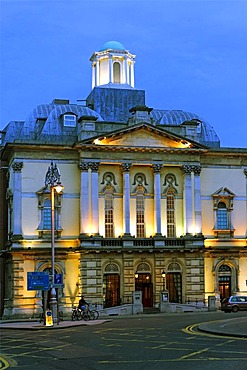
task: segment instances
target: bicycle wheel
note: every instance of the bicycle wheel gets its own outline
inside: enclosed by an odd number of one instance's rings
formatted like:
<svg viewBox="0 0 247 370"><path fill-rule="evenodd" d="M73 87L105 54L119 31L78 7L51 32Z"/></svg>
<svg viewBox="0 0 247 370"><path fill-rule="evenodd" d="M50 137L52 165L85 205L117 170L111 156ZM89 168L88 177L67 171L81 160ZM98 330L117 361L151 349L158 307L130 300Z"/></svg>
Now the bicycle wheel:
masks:
<svg viewBox="0 0 247 370"><path fill-rule="evenodd" d="M90 321L91 320L95 320L95 315L93 310L88 312L89 316Z"/></svg>
<svg viewBox="0 0 247 370"><path fill-rule="evenodd" d="M99 317L99 312L97 310L93 310L90 312L92 312L94 316L94 320L97 320Z"/></svg>
<svg viewBox="0 0 247 370"><path fill-rule="evenodd" d="M74 310L73 309L71 317L72 321L74 321L78 320L77 312L78 311Z"/></svg>
<svg viewBox="0 0 247 370"><path fill-rule="evenodd" d="M83 312L80 310L78 310L78 320L82 320L83 318Z"/></svg>
<svg viewBox="0 0 247 370"><path fill-rule="evenodd" d="M84 319L86 321L88 321L90 318L89 313L85 311L82 313L83 320Z"/></svg>

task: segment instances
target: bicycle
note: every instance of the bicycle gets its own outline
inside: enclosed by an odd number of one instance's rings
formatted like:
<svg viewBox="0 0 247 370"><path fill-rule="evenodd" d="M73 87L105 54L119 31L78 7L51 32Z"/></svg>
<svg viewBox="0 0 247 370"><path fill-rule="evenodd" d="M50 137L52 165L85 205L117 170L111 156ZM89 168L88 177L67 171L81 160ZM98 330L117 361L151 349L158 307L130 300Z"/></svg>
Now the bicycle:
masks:
<svg viewBox="0 0 247 370"><path fill-rule="evenodd" d="M71 317L72 321L77 321L82 320L82 319L86 321L90 320L94 320L98 319L99 315L99 312L96 310L90 310L88 306L87 306L83 309L81 309L75 306L74 305L72 309L72 313Z"/></svg>

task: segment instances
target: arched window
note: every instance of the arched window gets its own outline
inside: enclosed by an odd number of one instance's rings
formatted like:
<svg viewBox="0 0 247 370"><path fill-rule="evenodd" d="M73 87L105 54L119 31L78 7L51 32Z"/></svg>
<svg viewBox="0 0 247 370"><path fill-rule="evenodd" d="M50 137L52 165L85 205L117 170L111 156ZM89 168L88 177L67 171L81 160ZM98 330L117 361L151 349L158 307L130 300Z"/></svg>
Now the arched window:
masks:
<svg viewBox="0 0 247 370"><path fill-rule="evenodd" d="M120 63L116 62L114 62L113 67L113 82L116 83L121 83L120 72Z"/></svg>
<svg viewBox="0 0 247 370"><path fill-rule="evenodd" d="M165 195L166 199L166 210L167 232L167 237L175 237L176 235L176 229L175 208L175 196L177 193L175 186L178 186L177 179L176 181L176 177L173 173L169 173L165 175L163 186L165 186L163 194Z"/></svg>
<svg viewBox="0 0 247 370"><path fill-rule="evenodd" d="M105 190L105 237L108 238L114 237L114 228L113 209L113 191L112 187L107 187Z"/></svg>
<svg viewBox="0 0 247 370"><path fill-rule="evenodd" d="M144 189L142 186L138 186L137 188L136 195L136 237L139 238L144 238L145 236L145 218L144 209L145 211L144 204Z"/></svg>
<svg viewBox="0 0 247 370"><path fill-rule="evenodd" d="M229 228L228 222L227 211L226 204L224 202L220 202L218 203L217 216L217 228L220 230L225 230Z"/></svg>
<svg viewBox="0 0 247 370"><path fill-rule="evenodd" d="M172 188L169 188L167 192L167 205L166 209L167 219L167 237L175 237L175 201L174 192Z"/></svg>
<svg viewBox="0 0 247 370"><path fill-rule="evenodd" d="M39 237L43 238L44 237L50 237L51 229L51 205L50 190L45 187L37 192L38 198L38 212L39 224L37 229L39 234ZM55 191L54 198L54 225L55 237L60 237L62 232L61 223L61 199L62 193L56 193Z"/></svg>
<svg viewBox="0 0 247 370"><path fill-rule="evenodd" d="M214 211L214 217L215 221L213 230L216 237L233 237L235 231L231 221L231 215L233 208L233 202L235 194L225 187L222 187L212 195L213 199Z"/></svg>
<svg viewBox="0 0 247 370"><path fill-rule="evenodd" d="M49 199L45 199L43 205L43 229L46 230L51 230L51 200Z"/></svg>

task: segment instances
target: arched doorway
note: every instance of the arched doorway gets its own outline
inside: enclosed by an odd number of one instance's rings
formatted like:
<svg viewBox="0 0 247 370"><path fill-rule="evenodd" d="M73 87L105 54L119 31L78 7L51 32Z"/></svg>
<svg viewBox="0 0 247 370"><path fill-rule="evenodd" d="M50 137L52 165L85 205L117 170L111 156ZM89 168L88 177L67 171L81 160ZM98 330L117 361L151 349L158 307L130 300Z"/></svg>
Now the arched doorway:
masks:
<svg viewBox="0 0 247 370"><path fill-rule="evenodd" d="M116 306L121 304L120 289L120 276L118 266L114 263L110 263L105 267L105 272L103 276L103 289L104 307L111 307Z"/></svg>
<svg viewBox="0 0 247 370"><path fill-rule="evenodd" d="M135 291L142 291L142 303L144 308L147 307L153 307L153 288L152 277L150 271L150 266L146 263L142 263L138 265L135 275Z"/></svg>
<svg viewBox="0 0 247 370"><path fill-rule="evenodd" d="M224 264L220 266L218 272L218 283L220 295L221 300L230 296L231 295L232 283L232 272L230 266Z"/></svg>
<svg viewBox="0 0 247 370"><path fill-rule="evenodd" d="M168 265L168 271L166 275L166 287L169 292L169 301L173 303L182 303L182 280L181 267L178 262L173 262Z"/></svg>

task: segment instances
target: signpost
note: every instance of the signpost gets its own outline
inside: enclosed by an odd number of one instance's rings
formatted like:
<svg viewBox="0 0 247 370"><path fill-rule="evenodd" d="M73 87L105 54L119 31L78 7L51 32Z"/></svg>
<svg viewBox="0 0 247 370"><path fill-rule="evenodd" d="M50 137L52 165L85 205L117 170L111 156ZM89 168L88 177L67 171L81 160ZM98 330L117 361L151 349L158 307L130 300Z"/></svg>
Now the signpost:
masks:
<svg viewBox="0 0 247 370"><path fill-rule="evenodd" d="M55 274L54 279L54 283L53 285L51 280L50 282L50 277L49 273L45 272L28 272L27 275L27 282L28 286L27 289L30 290L43 290L48 291L51 287L58 288L62 288L64 287L63 280L63 275L61 274Z"/></svg>
<svg viewBox="0 0 247 370"><path fill-rule="evenodd" d="M50 289L49 278L49 274L44 272L28 272L27 275L27 283L28 285L27 290L44 290L48 291Z"/></svg>

